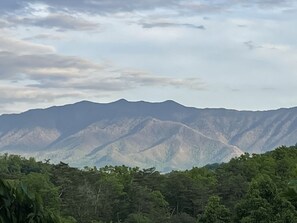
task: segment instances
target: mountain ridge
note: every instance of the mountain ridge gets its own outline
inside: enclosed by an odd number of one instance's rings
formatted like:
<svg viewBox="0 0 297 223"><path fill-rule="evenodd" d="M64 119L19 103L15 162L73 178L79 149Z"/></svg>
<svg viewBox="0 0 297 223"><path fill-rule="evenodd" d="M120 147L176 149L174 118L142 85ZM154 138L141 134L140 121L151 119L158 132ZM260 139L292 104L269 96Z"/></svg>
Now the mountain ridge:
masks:
<svg viewBox="0 0 297 223"><path fill-rule="evenodd" d="M297 107L263 111L240 111L232 109L212 108L206 108L202 109L184 106L171 100L160 102L147 102L143 101L131 102L124 99L109 103L98 103L86 101L60 106L54 106L43 109L34 109L18 114L6 114L0 116L0 152L16 153L27 156L33 156L39 159L50 159L54 162L64 161L79 167L85 166L114 164L118 165L123 164L133 166L149 167L154 165L161 169L183 169L215 162L226 162L230 159L245 152L256 153L265 152L282 145L295 145L297 137Z"/></svg>

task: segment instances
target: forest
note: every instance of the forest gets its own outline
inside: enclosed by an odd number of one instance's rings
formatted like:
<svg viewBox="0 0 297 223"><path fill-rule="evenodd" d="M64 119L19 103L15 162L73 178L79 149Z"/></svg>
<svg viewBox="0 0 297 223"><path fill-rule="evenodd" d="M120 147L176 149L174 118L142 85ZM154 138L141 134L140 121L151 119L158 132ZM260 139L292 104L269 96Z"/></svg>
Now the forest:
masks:
<svg viewBox="0 0 297 223"><path fill-rule="evenodd" d="M15 155L4 154L0 156L0 223L36 222L45 223L178 223L269 223L273 222L282 223L297 223L297 146L286 147L282 146L273 151L262 154L245 154L226 163L209 165L200 168L196 167L185 171L173 171L169 173L160 173L153 168L147 169L132 168L125 166L107 166L102 168L88 167L81 169L70 167L67 163L51 164L49 160L40 163L33 158L28 159Z"/></svg>

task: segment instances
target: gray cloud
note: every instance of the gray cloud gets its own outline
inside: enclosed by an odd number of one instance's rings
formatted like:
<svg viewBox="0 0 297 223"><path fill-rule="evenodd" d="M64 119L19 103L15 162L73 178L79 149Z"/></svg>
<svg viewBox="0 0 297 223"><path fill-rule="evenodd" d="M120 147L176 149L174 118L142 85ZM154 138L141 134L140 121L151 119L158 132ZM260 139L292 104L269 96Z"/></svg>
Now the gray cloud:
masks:
<svg viewBox="0 0 297 223"><path fill-rule="evenodd" d="M73 30L94 30L98 28L99 24L91 22L77 16L70 15L65 13L63 14L51 14L45 17L35 17L25 18L13 17L7 18L15 25L26 25L37 26L45 28L54 28L60 30L58 31Z"/></svg>
<svg viewBox="0 0 297 223"><path fill-rule="evenodd" d="M11 104L12 102L16 103L21 102L32 103L47 102L51 102L57 99L64 98L73 98L81 96L82 95L78 92L74 92L70 93L66 92L57 92L39 89L25 86L26 87L0 87L0 102L2 105L5 104Z"/></svg>
<svg viewBox="0 0 297 223"><path fill-rule="evenodd" d="M64 30L70 29L77 30L90 30L98 28L98 24L87 21L81 18L76 17L64 14L53 14L44 18L36 19L35 19L28 22L34 25L43 27L48 28L58 28Z"/></svg>
<svg viewBox="0 0 297 223"><path fill-rule="evenodd" d="M82 13L96 15L110 15L130 13L161 9L167 9L174 12L175 17L179 15L185 16L201 14L206 18L204 14L218 13L227 11L233 7L242 6L251 8L256 6L262 8L284 7L286 11L294 7L294 1L290 0L279 1L277 0L216 0L212 1L198 0L194 1L182 0L144 0L140 1L134 0L127 0L125 1L119 0L36 0L5 0L0 2L0 13L3 13L0 17L0 27L27 26L36 26L48 29L56 29L57 31L76 30L82 31L98 29L99 24L86 20L81 17ZM204 25L198 25L187 23L165 22L149 22L139 24L146 28L152 28L161 27L159 28L174 27L201 29L205 29ZM49 15L44 17L39 15L43 14L38 12L39 9L33 6L40 3L46 5L45 10ZM165 18L169 16L161 14L161 18ZM147 15L142 15L139 17L150 17ZM136 17L140 14L135 13Z"/></svg>
<svg viewBox="0 0 297 223"><path fill-rule="evenodd" d="M98 14L112 13L123 12L129 12L137 10L152 10L158 8L165 8L169 7L170 8L179 6L180 0L165 0L167 1L159 0L145 0L141 1L133 0L128 0L124 1L120 0L101 0L97 1L81 0L66 0L62 1L58 0L43 0L43 2L53 7L52 10L55 11L59 9L59 8L63 8L68 10L81 11Z"/></svg>
<svg viewBox="0 0 297 223"><path fill-rule="evenodd" d="M0 20L0 28L4 28L12 26L11 25L7 20L1 19Z"/></svg>
<svg viewBox="0 0 297 223"><path fill-rule="evenodd" d="M284 45L278 45L266 43L267 44L262 43L264 44L257 44L252 41L247 41L243 43L247 48L251 50L258 49L262 49L275 50L284 51L288 50L288 46Z"/></svg>
<svg viewBox="0 0 297 223"><path fill-rule="evenodd" d="M289 6L293 4L294 4L294 0L281 0L283 1L275 0L241 0L237 2L241 3L239 4L244 4L246 6L251 6L256 5L262 7L270 7L277 6L275 7L282 6ZM235 1L230 1L233 2Z"/></svg>
<svg viewBox="0 0 297 223"><path fill-rule="evenodd" d="M61 79L65 80L70 79L77 76L80 77L84 75L81 73L86 73L102 69L99 65L83 59L77 57L63 56L54 53L50 54L20 55L13 52L0 52L0 76L7 79L12 78L17 78L24 77L30 79L41 81L46 80L54 80Z"/></svg>
<svg viewBox="0 0 297 223"><path fill-rule="evenodd" d="M28 3L27 1L27 3L21 0L15 0L7 1L3 0L5 1L0 1L0 12L5 13L9 13L17 10L20 9L24 8Z"/></svg>
<svg viewBox="0 0 297 223"><path fill-rule="evenodd" d="M50 46L32 43L27 41L15 39L7 37L0 37L0 75L1 79L16 79L23 78L36 80L59 79L68 79L74 76L82 76L82 73L89 73L101 69L100 65L78 57L68 56L63 56L56 53L54 48Z"/></svg>
<svg viewBox="0 0 297 223"><path fill-rule="evenodd" d="M242 28L247 28L248 26L249 25L242 24L238 24L237 27Z"/></svg>
<svg viewBox="0 0 297 223"><path fill-rule="evenodd" d="M73 82L70 86L75 88L82 89L90 89L106 91L123 91L143 87L165 87L184 88L196 90L205 90L205 84L198 78L177 78L157 76L151 74L146 72L138 71L132 71L121 69L122 70L117 70L116 74L110 75L108 77L94 78L87 79L82 82ZM60 87L68 87L62 84Z"/></svg>
<svg viewBox="0 0 297 223"><path fill-rule="evenodd" d="M164 77L156 76L152 74L140 71L136 71L124 69L117 69L110 65L99 64L79 57L65 56L58 54L50 47L43 45L33 44L27 41L5 38L0 38L0 76L1 80L27 87L44 90L49 89L56 89L60 91L64 89L81 90L112 91L123 91L129 89L133 89L141 87L157 87L164 86L178 88L185 88L197 90L203 89L203 83L197 78L182 78ZM31 47L32 51L30 52Z"/></svg>
<svg viewBox="0 0 297 223"><path fill-rule="evenodd" d="M196 90L203 90L204 88L204 83L198 78L177 78L161 77L157 77L153 76L148 73L136 71L124 71L123 74L117 79L124 81L138 85L143 86L172 86L180 88L188 88Z"/></svg>
<svg viewBox="0 0 297 223"><path fill-rule="evenodd" d="M131 71L124 69L119 69L116 73L112 72L109 72L104 69L96 71L98 72L94 75L90 75L83 77L72 77L66 80L68 81L47 78L47 79L38 80L38 83L29 85L31 87L46 89L47 88L66 89L93 90L105 92L107 91L114 92L124 91L144 87L165 87L182 88L196 90L205 90L205 84L198 78L176 78L152 75L152 74L140 71Z"/></svg>
<svg viewBox="0 0 297 223"><path fill-rule="evenodd" d="M257 45L252 41L247 41L243 43L249 50L253 50L258 48L262 48L262 46L261 45Z"/></svg>
<svg viewBox="0 0 297 223"><path fill-rule="evenodd" d="M26 1L22 0L6 0L0 2L0 11L7 13L14 11L23 9L30 6L29 4L39 3L43 3L50 6L50 10L55 12L60 11L72 11L93 13L97 14L101 14L119 12L126 12L136 10L146 10L153 9L161 7L176 6L179 4L180 0L169 0L165 1L161 0L147 0L141 1L129 0L125 1L119 0L99 0L95 1L85 0L30 0Z"/></svg>
<svg viewBox="0 0 297 223"><path fill-rule="evenodd" d="M173 27L173 28L176 27L186 28L199 29L204 30L206 28L202 25L197 25L185 23L179 23L163 22L158 22L156 23L143 23L141 24L143 28L154 28L159 27L163 28L170 27L168 28Z"/></svg>
<svg viewBox="0 0 297 223"><path fill-rule="evenodd" d="M234 0L212 1L199 0L195 1L181 0L144 0L140 1L134 0L128 0L124 1L120 0L96 0L92 1L88 0L30 0L26 1L22 0L5 0L0 2L0 11L7 13L14 11L23 9L29 6L30 3L42 3L48 5L53 12L64 11L71 11L92 13L99 14L136 11L151 10L159 8L166 8L178 11L199 12L208 12L221 10L237 5L241 5L247 7L256 6L260 7L289 6L295 3L293 0L281 0L283 1L275 0Z"/></svg>
<svg viewBox="0 0 297 223"><path fill-rule="evenodd" d="M22 40L62 40L64 37L60 35L58 35L47 33L43 33L41 34L35 35L28 37L27 37Z"/></svg>

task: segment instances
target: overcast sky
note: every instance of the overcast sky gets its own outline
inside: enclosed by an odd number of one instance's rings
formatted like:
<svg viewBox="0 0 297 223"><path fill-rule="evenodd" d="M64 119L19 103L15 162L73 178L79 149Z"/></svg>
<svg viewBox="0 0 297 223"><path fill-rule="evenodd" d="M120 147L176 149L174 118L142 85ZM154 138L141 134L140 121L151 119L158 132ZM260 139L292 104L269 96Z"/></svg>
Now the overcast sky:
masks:
<svg viewBox="0 0 297 223"><path fill-rule="evenodd" d="M76 102L82 100L88 100L98 102L109 102L123 98L133 101L143 100L148 101L162 101L170 99L185 105L202 108L207 107L222 107L243 110L263 110L297 106L297 1L291 0L146 0L0 0L0 114L24 111L31 108L39 108Z"/></svg>

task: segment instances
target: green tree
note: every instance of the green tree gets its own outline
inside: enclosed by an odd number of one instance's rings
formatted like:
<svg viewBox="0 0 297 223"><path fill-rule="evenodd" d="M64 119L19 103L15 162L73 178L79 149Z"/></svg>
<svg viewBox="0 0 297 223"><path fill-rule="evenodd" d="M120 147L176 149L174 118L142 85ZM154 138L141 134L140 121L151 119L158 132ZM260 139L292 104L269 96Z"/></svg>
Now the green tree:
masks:
<svg viewBox="0 0 297 223"><path fill-rule="evenodd" d="M132 213L132 215L131 213L125 221L125 223L153 223L153 221L146 216L141 213Z"/></svg>
<svg viewBox="0 0 297 223"><path fill-rule="evenodd" d="M236 210L236 222L241 222L245 223L250 222L268 223L273 222L285 222L290 223L297 222L297 213L291 203L283 198L281 198L277 190L276 185L272 181L270 177L266 175L260 175L252 181L247 194L245 198L237 205Z"/></svg>
<svg viewBox="0 0 297 223"><path fill-rule="evenodd" d="M36 173L32 172L27 175L23 176L21 180L30 190L30 191L35 193L36 194L41 197L42 205L49 210L55 211L59 211L60 209L60 202L58 188L54 186L52 182L50 182L49 176L46 174Z"/></svg>
<svg viewBox="0 0 297 223"><path fill-rule="evenodd" d="M183 212L172 216L170 220L170 223L195 223L197 222L195 218L190 215L186 213Z"/></svg>
<svg viewBox="0 0 297 223"><path fill-rule="evenodd" d="M124 210L125 214L121 215L124 220L126 216L130 214L130 213L139 214L146 217L154 222L167 222L169 215L167 211L168 209L168 204L164 197L160 191L153 191L146 187L142 186L137 183L132 183L127 193L127 197L126 197L128 204Z"/></svg>
<svg viewBox="0 0 297 223"><path fill-rule="evenodd" d="M197 201L201 198L200 193L200 187L191 176L182 172L173 172L167 175L165 189L163 192L165 197L169 204L172 213L178 214L183 212L193 216L197 207Z"/></svg>
<svg viewBox="0 0 297 223"><path fill-rule="evenodd" d="M220 204L220 198L217 196L214 196L210 197L204 212L199 221L199 222L204 223L230 223L231 221L231 214L230 212L224 205Z"/></svg>
<svg viewBox="0 0 297 223"><path fill-rule="evenodd" d="M60 219L54 214L44 209L40 200L33 195L28 193L27 188L22 184L16 185L18 186L13 186L7 182L0 180L0 222L3 223L60 223Z"/></svg>

